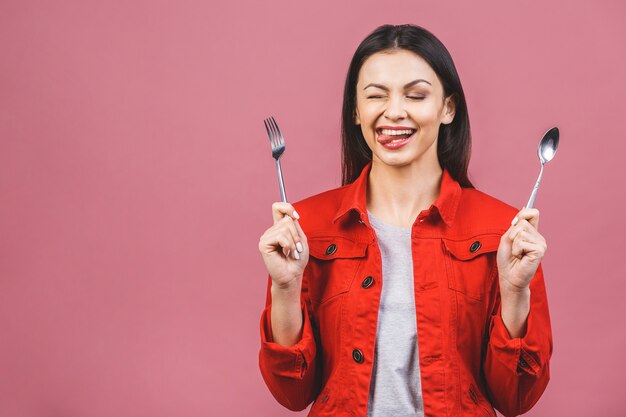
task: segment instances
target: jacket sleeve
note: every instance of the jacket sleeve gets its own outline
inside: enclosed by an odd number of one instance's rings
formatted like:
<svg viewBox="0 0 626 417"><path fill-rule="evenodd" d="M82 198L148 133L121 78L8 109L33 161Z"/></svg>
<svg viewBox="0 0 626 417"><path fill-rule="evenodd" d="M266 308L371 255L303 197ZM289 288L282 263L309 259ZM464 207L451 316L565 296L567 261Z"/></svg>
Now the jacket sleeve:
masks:
<svg viewBox="0 0 626 417"><path fill-rule="evenodd" d="M274 342L271 329L271 277L268 276L268 284L266 306L262 313L260 322L261 346L259 353L259 367L264 380L268 388L276 400L285 407L293 411L300 411L305 409L319 394L321 383L321 370L317 360L317 347L311 319L310 303L308 300L305 282L303 278L301 297L301 310L303 317L303 330L301 339L294 345L290 347L286 347Z"/></svg>
<svg viewBox="0 0 626 417"><path fill-rule="evenodd" d="M490 318L489 327L489 336L484 367L485 376L491 400L496 409L506 416L516 416L524 413L533 407L543 393L549 381L549 362L552 352L552 335L542 265L540 263L530 285L531 294L529 315L527 319L527 327L525 335L519 338L511 338L502 320L501 314L499 288L494 313Z"/></svg>

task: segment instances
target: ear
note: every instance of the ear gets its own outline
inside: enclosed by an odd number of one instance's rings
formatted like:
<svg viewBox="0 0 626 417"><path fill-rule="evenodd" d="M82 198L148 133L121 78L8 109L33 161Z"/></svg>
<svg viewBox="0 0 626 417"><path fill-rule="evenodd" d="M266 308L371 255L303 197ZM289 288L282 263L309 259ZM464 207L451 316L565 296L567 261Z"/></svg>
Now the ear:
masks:
<svg viewBox="0 0 626 417"><path fill-rule="evenodd" d="M453 120L455 115L456 109L456 94L447 97L444 102L444 114L442 120L442 124L450 124Z"/></svg>
<svg viewBox="0 0 626 417"><path fill-rule="evenodd" d="M360 125L360 118L358 114L358 110L355 109L354 116L354 122L356 125Z"/></svg>

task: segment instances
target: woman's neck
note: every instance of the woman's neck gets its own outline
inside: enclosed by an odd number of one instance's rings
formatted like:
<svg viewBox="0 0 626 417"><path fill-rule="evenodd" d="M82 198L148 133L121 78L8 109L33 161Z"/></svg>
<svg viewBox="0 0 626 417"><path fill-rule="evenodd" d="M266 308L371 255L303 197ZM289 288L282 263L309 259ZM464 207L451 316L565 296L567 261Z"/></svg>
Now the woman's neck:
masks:
<svg viewBox="0 0 626 417"><path fill-rule="evenodd" d="M411 227L421 211L429 208L439 195L443 171L437 161L431 166L416 163L403 166L390 166L381 162L373 161L371 170L368 177L367 196L367 208L374 216L387 223L401 227Z"/></svg>

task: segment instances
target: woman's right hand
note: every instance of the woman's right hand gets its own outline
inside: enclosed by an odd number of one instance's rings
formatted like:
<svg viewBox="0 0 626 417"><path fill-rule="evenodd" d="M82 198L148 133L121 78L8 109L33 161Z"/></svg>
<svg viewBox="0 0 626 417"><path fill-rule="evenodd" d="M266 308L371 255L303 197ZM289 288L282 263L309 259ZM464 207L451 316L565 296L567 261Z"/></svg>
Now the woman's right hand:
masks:
<svg viewBox="0 0 626 417"><path fill-rule="evenodd" d="M295 209L291 204L284 202L276 202L271 205L274 224L264 232L259 241L259 249L274 286L286 290L300 288L303 272L308 262L309 254L307 239L295 215Z"/></svg>

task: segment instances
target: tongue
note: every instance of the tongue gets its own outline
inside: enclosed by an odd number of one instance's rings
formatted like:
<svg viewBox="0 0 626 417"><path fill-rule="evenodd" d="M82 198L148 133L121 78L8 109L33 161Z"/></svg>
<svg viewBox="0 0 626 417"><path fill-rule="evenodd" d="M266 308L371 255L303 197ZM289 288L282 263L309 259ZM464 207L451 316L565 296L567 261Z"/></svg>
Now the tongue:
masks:
<svg viewBox="0 0 626 417"><path fill-rule="evenodd" d="M396 140L405 139L412 135L411 134L393 135L387 135L381 134L380 137L381 140L386 141Z"/></svg>

